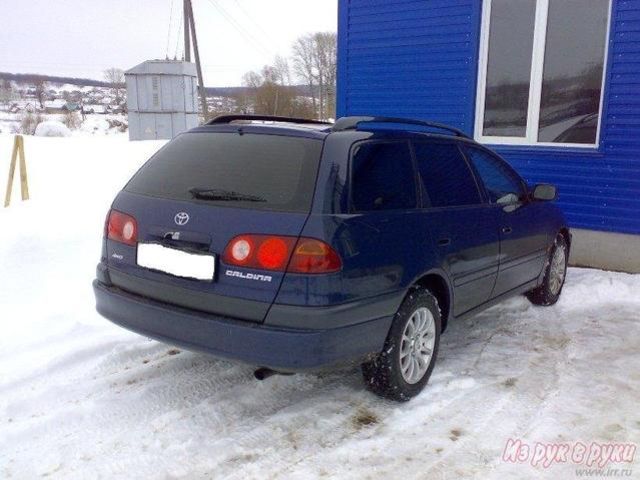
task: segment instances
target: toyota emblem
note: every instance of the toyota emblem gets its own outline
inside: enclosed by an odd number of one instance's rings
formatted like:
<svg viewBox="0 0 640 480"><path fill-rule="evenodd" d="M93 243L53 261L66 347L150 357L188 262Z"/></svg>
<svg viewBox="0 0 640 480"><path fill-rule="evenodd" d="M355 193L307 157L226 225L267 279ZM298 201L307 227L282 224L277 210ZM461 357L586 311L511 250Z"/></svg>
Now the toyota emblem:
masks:
<svg viewBox="0 0 640 480"><path fill-rule="evenodd" d="M176 224L181 226L187 224L190 218L189 216L190 215L185 212L180 212L175 215L174 220Z"/></svg>

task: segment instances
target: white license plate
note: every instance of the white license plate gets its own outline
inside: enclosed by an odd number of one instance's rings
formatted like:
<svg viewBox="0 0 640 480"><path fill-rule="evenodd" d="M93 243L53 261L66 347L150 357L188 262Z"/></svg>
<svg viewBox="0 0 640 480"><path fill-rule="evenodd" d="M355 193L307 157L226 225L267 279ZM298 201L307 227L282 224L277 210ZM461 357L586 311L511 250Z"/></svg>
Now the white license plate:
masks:
<svg viewBox="0 0 640 480"><path fill-rule="evenodd" d="M215 273L215 256L210 254L201 254L191 253L167 247L157 244L153 244L139 243L137 249L137 264L142 267L150 269L156 270L180 277L212 281Z"/></svg>

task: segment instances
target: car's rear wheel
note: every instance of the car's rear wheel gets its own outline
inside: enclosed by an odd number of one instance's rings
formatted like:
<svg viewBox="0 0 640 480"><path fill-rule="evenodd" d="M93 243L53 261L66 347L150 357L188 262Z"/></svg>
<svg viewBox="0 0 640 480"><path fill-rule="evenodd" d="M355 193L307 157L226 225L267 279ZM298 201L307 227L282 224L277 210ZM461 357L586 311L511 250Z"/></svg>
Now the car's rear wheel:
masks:
<svg viewBox="0 0 640 480"><path fill-rule="evenodd" d="M549 257L545 269L544 279L541 285L535 289L527 293L528 300L537 305L548 306L555 304L559 299L565 281L568 262L568 246L564 236L559 235L556 239L554 244L549 254Z"/></svg>
<svg viewBox="0 0 640 480"><path fill-rule="evenodd" d="M405 299L395 316L383 350L376 358L362 365L363 376L367 387L380 396L399 401L407 401L419 393L427 383L434 367L437 355L441 330L441 316L436 297L427 290L414 290Z"/></svg>

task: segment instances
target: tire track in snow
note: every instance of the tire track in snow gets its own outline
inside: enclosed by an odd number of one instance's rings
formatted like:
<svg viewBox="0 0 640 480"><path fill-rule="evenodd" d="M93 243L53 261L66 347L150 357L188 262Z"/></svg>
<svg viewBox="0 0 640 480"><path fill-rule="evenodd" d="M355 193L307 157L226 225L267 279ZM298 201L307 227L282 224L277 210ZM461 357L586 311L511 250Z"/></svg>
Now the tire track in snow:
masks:
<svg viewBox="0 0 640 480"><path fill-rule="evenodd" d="M612 310L604 305L607 316L589 318L583 312L594 304L581 305L571 299L577 289L568 284L567 302L546 310L530 307L524 299L513 299L473 319L452 323L443 338L440 361L425 392L407 404L390 404L363 390L357 368L330 374L272 378L260 383L253 380L251 368L185 352L169 356L170 347L127 335L113 348L98 349L94 355L70 354L38 382L25 382L18 388L5 390L13 421L8 423L7 411L0 409L0 475L27 478L45 474L55 478L203 478L315 478L321 475L340 479L370 477L401 478L520 478L541 473L501 463L500 457L508 436L539 435L532 440L552 441L558 431L570 435L574 418L558 407L567 403L563 396L568 395L578 410L602 408L603 393L588 402L578 396L599 380L590 375L584 352L590 352L597 372L615 358L615 352L599 352L600 346L608 344L627 353L626 365L639 365L634 340L640 340L638 316L629 303ZM607 424L621 424L627 433L631 421L640 422L629 406L623 416L613 408L598 413ZM619 396L608 400L607 406L631 404L631 376L615 376ZM619 275L586 272L596 278ZM551 422L559 424L555 431L544 426ZM358 424L359 415L370 419Z"/></svg>

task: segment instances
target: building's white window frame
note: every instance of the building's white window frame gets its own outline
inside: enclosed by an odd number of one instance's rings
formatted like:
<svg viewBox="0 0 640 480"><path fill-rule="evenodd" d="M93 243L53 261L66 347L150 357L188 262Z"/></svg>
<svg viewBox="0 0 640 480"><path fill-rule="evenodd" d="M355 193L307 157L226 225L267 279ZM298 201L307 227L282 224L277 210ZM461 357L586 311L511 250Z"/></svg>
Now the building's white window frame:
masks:
<svg viewBox="0 0 640 480"><path fill-rule="evenodd" d="M609 1L604 58L597 131L595 143L589 144L542 142L538 141L538 136L544 67L547 25L550 0L536 0L536 8L530 84L526 133L526 137L483 136L486 95L486 82L487 78L492 0L483 0L479 56L475 119L475 139L480 143L525 146L536 146L586 148L592 149L599 147L608 61L610 32L611 28L612 0Z"/></svg>

